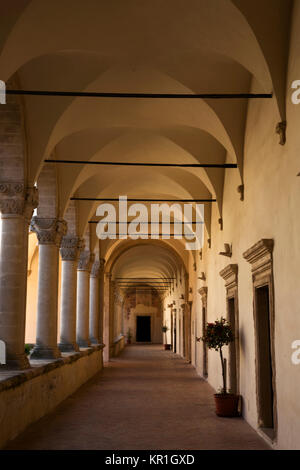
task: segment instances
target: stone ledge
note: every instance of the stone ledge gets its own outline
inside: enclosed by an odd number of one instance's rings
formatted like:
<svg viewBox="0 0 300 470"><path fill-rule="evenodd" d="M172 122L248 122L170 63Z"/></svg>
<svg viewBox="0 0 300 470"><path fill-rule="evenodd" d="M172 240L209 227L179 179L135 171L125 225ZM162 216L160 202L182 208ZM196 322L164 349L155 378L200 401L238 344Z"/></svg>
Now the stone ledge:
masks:
<svg viewBox="0 0 300 470"><path fill-rule="evenodd" d="M6 369L0 367L0 392L13 388L15 388L28 381L34 378L47 373L62 366L76 362L81 358L92 354L95 352L103 349L104 345L100 344L87 348L81 348L79 352L67 353L63 353L61 358L51 360L39 359L41 360L35 359L30 360L31 368L17 371Z"/></svg>

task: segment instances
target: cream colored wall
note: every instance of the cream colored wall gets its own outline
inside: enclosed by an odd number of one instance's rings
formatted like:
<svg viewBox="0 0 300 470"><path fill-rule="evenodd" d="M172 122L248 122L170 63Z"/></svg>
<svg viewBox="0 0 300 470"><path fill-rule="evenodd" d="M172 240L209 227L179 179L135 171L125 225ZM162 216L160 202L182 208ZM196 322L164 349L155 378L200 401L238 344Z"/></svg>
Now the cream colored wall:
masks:
<svg viewBox="0 0 300 470"><path fill-rule="evenodd" d="M213 321L218 317L226 315L226 306L224 280L218 274L228 263L237 263L239 268L238 283L240 335L240 353L241 391L244 401L244 416L253 427L257 429L256 385L255 376L255 342L253 316L253 301L251 267L244 259L241 254L262 238L274 238L275 330L276 383L278 419L278 448L299 449L300 423L299 391L300 387L300 366L293 365L291 361L291 343L300 337L299 295L300 289L299 265L300 259L299 239L300 225L299 213L300 195L300 180L296 176L300 168L299 158L300 142L300 106L291 105L289 90L287 108L287 144L283 147L279 145L279 136L274 133L278 118L274 100L249 102L245 144L244 180L245 182L245 201L240 201L236 189L239 183L238 172L227 170L225 178L223 212L224 230L220 232L216 207L212 211L212 249L205 247L202 266L199 271L205 271L207 280L201 285L208 285L208 320ZM288 85L295 79L300 79L300 37L296 32L300 27L300 8L298 4L294 14L294 24L291 43L290 68L288 78ZM221 374L220 361L217 353L209 350L208 367L208 380L215 389L221 385ZM231 259L219 255L224 243L232 243L233 254ZM197 370L201 373L201 342L197 348ZM201 326L201 302L197 301L197 309L198 322ZM259 85L253 82L252 91L259 91Z"/></svg>

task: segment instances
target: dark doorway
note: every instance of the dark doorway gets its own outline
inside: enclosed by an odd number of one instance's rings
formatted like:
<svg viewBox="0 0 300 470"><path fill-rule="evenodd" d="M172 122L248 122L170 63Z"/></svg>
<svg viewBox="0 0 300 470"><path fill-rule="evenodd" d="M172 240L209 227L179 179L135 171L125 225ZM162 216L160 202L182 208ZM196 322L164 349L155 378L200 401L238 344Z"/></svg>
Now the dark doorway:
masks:
<svg viewBox="0 0 300 470"><path fill-rule="evenodd" d="M232 393L238 393L238 363L237 358L238 350L237 352L238 343L238 339L236 333L237 330L236 325L235 299L234 297L233 297L227 299L228 305L228 318L233 330L235 338L235 341L229 344L229 379L230 389Z"/></svg>
<svg viewBox="0 0 300 470"><path fill-rule="evenodd" d="M139 342L151 342L151 316L137 316L136 318L137 322L136 329L136 341Z"/></svg>
<svg viewBox="0 0 300 470"><path fill-rule="evenodd" d="M259 423L260 427L272 429L274 426L274 400L273 377L272 357L271 346L271 336L269 298L269 286L264 286L262 287L256 288L256 324L257 346L257 359L258 403Z"/></svg>

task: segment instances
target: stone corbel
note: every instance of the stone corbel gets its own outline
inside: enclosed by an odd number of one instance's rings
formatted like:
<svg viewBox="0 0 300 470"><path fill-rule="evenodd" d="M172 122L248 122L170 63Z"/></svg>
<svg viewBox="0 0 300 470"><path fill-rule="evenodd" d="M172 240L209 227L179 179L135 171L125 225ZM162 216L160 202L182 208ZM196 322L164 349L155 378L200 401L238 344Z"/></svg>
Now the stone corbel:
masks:
<svg viewBox="0 0 300 470"><path fill-rule="evenodd" d="M240 195L240 200L243 201L244 201L244 184L242 184L237 187L237 191Z"/></svg>
<svg viewBox="0 0 300 470"><path fill-rule="evenodd" d="M224 243L224 250L226 251L220 252L219 251L219 255L230 257L232 256L232 245L228 244L229 243Z"/></svg>
<svg viewBox="0 0 300 470"><path fill-rule="evenodd" d="M286 141L286 131L287 123L286 121L282 121L278 123L276 127L276 133L279 134L280 138L279 144L281 145L285 145Z"/></svg>

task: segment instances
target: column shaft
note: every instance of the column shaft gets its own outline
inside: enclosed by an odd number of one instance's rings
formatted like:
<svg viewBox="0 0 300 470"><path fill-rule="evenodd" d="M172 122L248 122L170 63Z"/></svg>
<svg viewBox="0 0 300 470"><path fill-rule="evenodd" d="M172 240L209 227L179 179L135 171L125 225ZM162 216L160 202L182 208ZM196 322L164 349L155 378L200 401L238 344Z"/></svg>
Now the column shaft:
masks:
<svg viewBox="0 0 300 470"><path fill-rule="evenodd" d="M60 340L59 347L60 351L78 351L79 349L76 340L76 304L77 282L77 261L67 260L62 260L62 278L61 299L60 322Z"/></svg>
<svg viewBox="0 0 300 470"><path fill-rule="evenodd" d="M24 352L25 334L26 298L27 274L28 231L28 224L24 217L19 215L2 214L1 243L0 256L0 339L6 343L7 365L12 368L23 369L30 367L29 362Z"/></svg>
<svg viewBox="0 0 300 470"><path fill-rule="evenodd" d="M34 359L54 359L60 357L60 352L57 346L57 318L58 296L58 249L62 237L66 232L67 227L65 221L54 219L46 219L34 217L31 224L32 230L36 232L39 240L39 260L38 283L37 333L36 344L30 357Z"/></svg>
<svg viewBox="0 0 300 470"><path fill-rule="evenodd" d="M90 275L89 271L85 270L78 270L77 273L77 331L77 342L80 347L90 347L89 332L89 281Z"/></svg>
<svg viewBox="0 0 300 470"><path fill-rule="evenodd" d="M99 335L100 331L99 326L100 315L99 292L99 278L91 275L90 278L90 315L89 328L90 340L92 344L99 344L100 340L99 339Z"/></svg>
<svg viewBox="0 0 300 470"><path fill-rule="evenodd" d="M23 182L0 182L0 191L1 231L0 264L0 339L4 341L6 345L6 363L8 368L23 369L30 367L28 359L25 353L25 330L26 308L27 274L28 244L28 230L29 222L32 216L33 209L38 206L38 192L36 188L25 188Z"/></svg>

